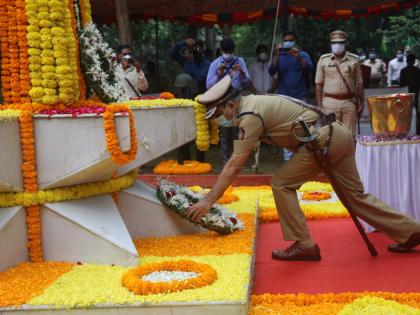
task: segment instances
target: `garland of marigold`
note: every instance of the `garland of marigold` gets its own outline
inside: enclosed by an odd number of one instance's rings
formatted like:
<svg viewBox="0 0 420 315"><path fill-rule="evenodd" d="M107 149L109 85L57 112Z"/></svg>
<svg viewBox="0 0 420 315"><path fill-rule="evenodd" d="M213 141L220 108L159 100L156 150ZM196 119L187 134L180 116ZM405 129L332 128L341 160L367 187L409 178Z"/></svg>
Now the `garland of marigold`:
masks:
<svg viewBox="0 0 420 315"><path fill-rule="evenodd" d="M130 270L123 275L121 284L134 293L139 295L158 294L162 294L184 290L197 288L210 285L217 279L217 272L210 265L198 263L190 260L181 260L177 261L167 261L142 265ZM157 272L159 271L174 271L195 272L200 275L196 277L182 281L158 282L143 281L142 277L153 272Z"/></svg>
<svg viewBox="0 0 420 315"><path fill-rule="evenodd" d="M163 161L156 165L153 171L155 174L166 175L188 175L205 174L211 172L213 166L209 163L203 163L196 161L186 160L183 165L178 164L178 162L174 160L166 160L168 161Z"/></svg>
<svg viewBox="0 0 420 315"><path fill-rule="evenodd" d="M137 143L136 134L135 123L132 111L125 105L114 104L106 107L106 111L103 115L105 132L108 152L109 152L113 161L120 165L123 165L130 162L136 158L137 150ZM130 129L130 151L126 153L122 152L119 142L115 124L115 118L114 114L117 112L128 112L129 117Z"/></svg>
<svg viewBox="0 0 420 315"><path fill-rule="evenodd" d="M79 0L80 2L81 11L82 21L83 25L85 25L92 22L91 10L90 1L88 0Z"/></svg>
<svg viewBox="0 0 420 315"><path fill-rule="evenodd" d="M214 118L209 121L210 131L210 144L215 145L217 145L219 142L219 127L215 119Z"/></svg>
<svg viewBox="0 0 420 315"><path fill-rule="evenodd" d="M18 34L19 57L20 77L20 102L26 102L30 100L29 95L29 91L31 87L30 83L29 68L29 62L28 45L26 37L27 31L26 27L28 22L25 10L25 0L16 0L16 14Z"/></svg>
<svg viewBox="0 0 420 315"><path fill-rule="evenodd" d="M0 25L1 47L1 75L2 85L1 83L2 90L2 94L4 103L11 103L10 78L11 73L10 72L10 56L9 52L8 31L8 8L9 0L0 0Z"/></svg>
<svg viewBox="0 0 420 315"><path fill-rule="evenodd" d="M20 114L19 121L20 125L22 152L22 164L23 184L25 192L32 193L37 192L37 180L36 165L35 148L33 127L33 116L31 110L23 110ZM30 261L33 262L39 262L43 261L43 257L41 239L41 229L40 206L38 205L26 207L27 217L28 245Z"/></svg>
<svg viewBox="0 0 420 315"><path fill-rule="evenodd" d="M19 63L19 51L18 34L16 14L16 2L12 1L7 4L8 10L8 35L7 39L9 43L10 77L11 99L12 102L20 102L20 85L19 72L20 68Z"/></svg>
<svg viewBox="0 0 420 315"><path fill-rule="evenodd" d="M79 100L87 99L86 98L86 89L87 91L86 82L84 76L82 72L80 61L80 45L79 40L75 40L76 50L77 69L78 79L78 85L80 93L79 94ZM78 39L78 32L77 28L76 17L74 9L77 4L72 0L69 0L69 7L71 14L71 21L72 25L73 35L75 39Z"/></svg>
<svg viewBox="0 0 420 315"><path fill-rule="evenodd" d="M204 105L198 103L198 102L194 101L194 107L196 115L196 126L197 130L196 143L197 149L201 151L207 151L209 147L210 141L209 130L208 123L205 116L206 114L206 109Z"/></svg>
<svg viewBox="0 0 420 315"><path fill-rule="evenodd" d="M46 190L42 190L35 192L10 192L0 193L0 207L10 207L20 205L27 207L32 206L45 204L46 203L59 202L71 200L77 200L99 195L110 194L114 193L132 186L136 179L137 173L135 170L125 175L105 181L92 183L82 184L66 187L62 187Z"/></svg>

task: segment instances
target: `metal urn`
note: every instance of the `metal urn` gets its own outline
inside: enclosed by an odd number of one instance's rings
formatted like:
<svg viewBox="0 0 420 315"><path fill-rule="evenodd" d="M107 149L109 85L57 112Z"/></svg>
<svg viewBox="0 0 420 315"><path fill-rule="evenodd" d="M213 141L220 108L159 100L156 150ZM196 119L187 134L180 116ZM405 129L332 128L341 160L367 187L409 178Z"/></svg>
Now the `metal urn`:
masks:
<svg viewBox="0 0 420 315"><path fill-rule="evenodd" d="M404 136L408 134L411 126L413 101L414 93L402 93L400 94L391 94L375 96L371 96L367 98L368 102L368 107L370 115L370 120L373 133L382 136Z"/></svg>

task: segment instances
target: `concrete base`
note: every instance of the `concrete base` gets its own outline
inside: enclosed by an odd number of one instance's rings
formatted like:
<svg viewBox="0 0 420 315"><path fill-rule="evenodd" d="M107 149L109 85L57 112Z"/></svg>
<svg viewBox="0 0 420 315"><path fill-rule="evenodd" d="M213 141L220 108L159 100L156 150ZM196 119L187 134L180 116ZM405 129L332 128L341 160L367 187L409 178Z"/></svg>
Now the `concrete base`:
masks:
<svg viewBox="0 0 420 315"><path fill-rule="evenodd" d="M196 303L167 305L161 306L150 306L134 305L130 306L112 305L99 305L91 308L75 309L58 309L43 307L33 307L25 306L20 309L8 309L0 310L0 315L19 315L23 314L44 315L82 315L86 314L97 315L199 315L211 315L215 314L222 315L243 315L247 314L248 304L233 304L228 302L224 303L223 302L216 304L201 304Z"/></svg>
<svg viewBox="0 0 420 315"><path fill-rule="evenodd" d="M46 203L42 209L42 218L43 242L44 256L45 260L81 262L101 264L134 265L138 264L138 256L137 251L122 219L110 195L103 195L80 200L70 201L58 203Z"/></svg>
<svg viewBox="0 0 420 315"><path fill-rule="evenodd" d="M133 186L119 193L119 197L118 208L132 238L155 236L155 237L198 233L205 230L200 227L195 225L181 218L176 214L162 204L160 200L156 197L156 190L138 180Z"/></svg>
<svg viewBox="0 0 420 315"><path fill-rule="evenodd" d="M25 207L17 206L16 207L0 208L0 272L23 261L27 261L28 259L27 241L26 222L26 212L24 208Z"/></svg>

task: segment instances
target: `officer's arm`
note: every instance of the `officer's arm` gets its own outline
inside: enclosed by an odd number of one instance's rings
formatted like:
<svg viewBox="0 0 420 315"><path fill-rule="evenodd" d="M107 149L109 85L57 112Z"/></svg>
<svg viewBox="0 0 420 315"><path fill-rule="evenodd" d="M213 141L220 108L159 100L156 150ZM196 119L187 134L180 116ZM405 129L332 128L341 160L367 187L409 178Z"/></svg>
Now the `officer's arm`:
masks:
<svg viewBox="0 0 420 315"><path fill-rule="evenodd" d="M316 103L318 107L322 108L322 98L323 88L325 77L325 76L321 61L318 61L316 72L315 80L316 86Z"/></svg>
<svg viewBox="0 0 420 315"><path fill-rule="evenodd" d="M190 207L187 213L187 217L194 221L197 221L210 210L213 205L223 194L226 189L230 186L245 163L250 154L252 150L237 154L234 153L224 167L216 182L216 183L206 197Z"/></svg>
<svg viewBox="0 0 420 315"><path fill-rule="evenodd" d="M242 168L249 156L251 151L241 153L237 154L233 154L224 167L215 184L212 189L207 196L206 199L213 204L222 196L224 192L232 183Z"/></svg>
<svg viewBox="0 0 420 315"><path fill-rule="evenodd" d="M316 103L318 107L322 108L322 98L323 88L323 84L321 83L317 83L316 86Z"/></svg>

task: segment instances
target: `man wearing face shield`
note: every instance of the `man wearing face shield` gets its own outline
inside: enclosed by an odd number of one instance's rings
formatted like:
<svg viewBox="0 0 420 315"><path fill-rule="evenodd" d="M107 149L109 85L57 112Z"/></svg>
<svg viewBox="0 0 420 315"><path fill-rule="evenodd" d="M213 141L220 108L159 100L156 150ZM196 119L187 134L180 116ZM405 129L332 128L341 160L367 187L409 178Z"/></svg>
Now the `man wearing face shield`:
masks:
<svg viewBox="0 0 420 315"><path fill-rule="evenodd" d="M367 66L371 68L370 75L370 87L372 88L376 88L383 87L384 85L384 81L386 73L386 65L382 60L377 57L376 48L371 48L368 55L369 58L363 62L363 65Z"/></svg>
<svg viewBox="0 0 420 315"><path fill-rule="evenodd" d="M210 66L210 62L204 57L204 45L201 41L197 41L191 38L187 38L186 40L176 45L170 49L169 54L177 63L183 67L183 72L189 74L195 81L197 86L197 90L195 94L200 94L205 92L206 88L206 80L208 71Z"/></svg>
<svg viewBox="0 0 420 315"><path fill-rule="evenodd" d="M250 90L255 92L255 89L252 84L244 59L235 55L235 44L233 40L229 38L224 38L220 43L221 56L217 57L211 64L208 72L206 85L208 89L227 76L231 77L233 87L242 90ZM237 128L227 125L221 124L219 129L220 131L220 138L221 152L223 163L226 163L229 159L232 153L233 147L233 141L237 136Z"/></svg>
<svg viewBox="0 0 420 315"><path fill-rule="evenodd" d="M388 68L388 81L387 79L388 86L394 86L399 85L400 78L400 74L401 70L407 66L407 64L404 58L404 55L403 50L399 49L396 53L396 58L392 59L389 63Z"/></svg>
<svg viewBox="0 0 420 315"><path fill-rule="evenodd" d="M318 62L315 79L316 87L316 99L318 107L322 108L335 113L337 120L341 121L351 132L354 138L358 115L362 114L364 101L362 72L360 66L359 56L346 51L346 46L348 35L342 31L338 30L330 33L331 53L322 55Z"/></svg>
<svg viewBox="0 0 420 315"><path fill-rule="evenodd" d="M399 243L387 247L390 252L409 252L420 243L420 223L393 209L371 195L364 192L355 163L355 145L350 131L340 123L336 122L333 114L328 114L317 107L309 105L299 100L280 95L252 95L241 97L238 90L232 87L230 77L226 76L204 94L198 97L198 101L207 107L207 118L214 116L218 123L239 126L239 138L235 141L233 154L223 169L211 191L201 200L189 208L187 215L191 220L198 221L205 215L223 194L238 174L252 151L262 142L288 148L295 152L291 160L284 163L274 172L271 184L284 239L294 243L285 250L276 250L272 252L272 259L293 261L298 260L316 261L321 259L319 246L311 239L304 215L299 205L296 190L305 182L313 179L322 170L307 140L304 126L308 128L318 148L327 154L330 164L330 172L335 175L336 182L331 181L334 188L340 187L356 215L386 234Z"/></svg>

